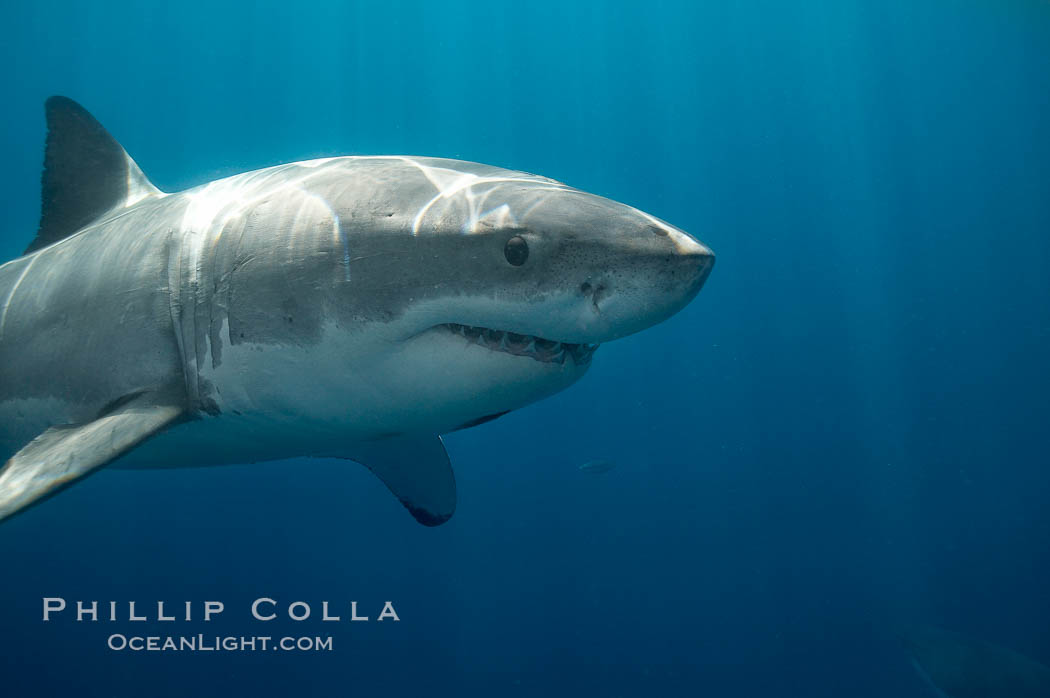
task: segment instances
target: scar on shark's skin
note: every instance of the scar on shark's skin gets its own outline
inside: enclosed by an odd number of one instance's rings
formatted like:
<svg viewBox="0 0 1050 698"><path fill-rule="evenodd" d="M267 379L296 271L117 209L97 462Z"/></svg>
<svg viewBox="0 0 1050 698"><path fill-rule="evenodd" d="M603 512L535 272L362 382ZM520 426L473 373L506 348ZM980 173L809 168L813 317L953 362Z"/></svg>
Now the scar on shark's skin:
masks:
<svg viewBox="0 0 1050 698"><path fill-rule="evenodd" d="M439 435L484 423L571 386L589 369L600 344L633 334L673 316L694 298L710 273L715 256L692 236L646 213L541 176L471 162L412 156L333 157L280 165L210 182L182 192L162 193L94 117L69 98L49 98L40 229L23 256L0 266L0 446L0 520L14 515L102 467L163 468L249 463L308 455L353 460L373 471L417 521L430 527L448 521L456 507L455 478Z"/></svg>

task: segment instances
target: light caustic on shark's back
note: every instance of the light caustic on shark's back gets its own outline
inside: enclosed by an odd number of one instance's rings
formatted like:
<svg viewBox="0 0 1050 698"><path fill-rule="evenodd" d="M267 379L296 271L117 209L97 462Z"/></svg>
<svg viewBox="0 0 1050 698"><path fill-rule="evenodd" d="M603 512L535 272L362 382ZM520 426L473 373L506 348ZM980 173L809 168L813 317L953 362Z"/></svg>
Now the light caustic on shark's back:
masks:
<svg viewBox="0 0 1050 698"><path fill-rule="evenodd" d="M0 520L108 464L123 467L174 467L253 462L307 455L350 459L370 467L421 523L435 526L451 517L456 503L454 478L439 435L487 421L568 387L585 373L598 345L656 324L682 309L698 292L714 262L710 250L677 228L636 209L533 175L469 162L404 156L337 157L284 165L226 178L180 193L161 193L95 119L68 98L49 99L41 227L25 255L0 267L0 447L8 459L0 473Z"/></svg>

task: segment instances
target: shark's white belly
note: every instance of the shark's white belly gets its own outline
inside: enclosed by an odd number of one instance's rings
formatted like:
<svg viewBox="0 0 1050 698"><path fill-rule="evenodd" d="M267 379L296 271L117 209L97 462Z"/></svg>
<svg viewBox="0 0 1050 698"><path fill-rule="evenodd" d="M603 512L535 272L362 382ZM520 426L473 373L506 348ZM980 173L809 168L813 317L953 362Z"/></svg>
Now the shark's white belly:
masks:
<svg viewBox="0 0 1050 698"><path fill-rule="evenodd" d="M252 450L268 449L277 455L254 460L314 454L348 444L406 434L444 434L476 419L514 407L521 407L564 388L582 374L571 364L540 364L528 358L496 352L449 333L433 331L422 341L390 341L370 333L353 332L329 325L320 341L307 345L267 345L242 343L222 347L222 361L213 366L208 359L198 374L214 388L211 397L219 411L219 417L205 417L198 421L218 426L202 430L202 440L212 443L257 439L260 445ZM546 378L537 378L537 368L547 373Z"/></svg>

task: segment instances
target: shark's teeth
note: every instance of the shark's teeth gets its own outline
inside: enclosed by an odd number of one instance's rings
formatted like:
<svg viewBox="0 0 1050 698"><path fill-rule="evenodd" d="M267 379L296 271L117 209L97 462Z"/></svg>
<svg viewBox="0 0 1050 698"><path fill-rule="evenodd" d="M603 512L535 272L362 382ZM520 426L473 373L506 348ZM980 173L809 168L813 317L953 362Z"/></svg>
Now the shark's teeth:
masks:
<svg viewBox="0 0 1050 698"><path fill-rule="evenodd" d="M541 362L563 364L570 356L577 366L589 363L593 354L598 348L599 344L558 342L537 337L510 332L453 323L442 325L453 333L464 337L471 343L480 345L492 350L519 356L525 356Z"/></svg>

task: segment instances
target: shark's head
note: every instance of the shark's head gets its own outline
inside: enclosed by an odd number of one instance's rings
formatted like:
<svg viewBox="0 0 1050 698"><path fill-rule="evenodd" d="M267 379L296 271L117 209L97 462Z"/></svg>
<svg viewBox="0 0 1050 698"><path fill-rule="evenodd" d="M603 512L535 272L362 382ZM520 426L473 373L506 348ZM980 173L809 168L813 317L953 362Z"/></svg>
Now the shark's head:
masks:
<svg viewBox="0 0 1050 698"><path fill-rule="evenodd" d="M688 234L637 209L539 177L466 163L415 159L413 163L433 186L402 188L398 200L378 204L383 233L361 234L347 221L362 220L360 198L336 208L347 234L348 283L342 285L343 311L349 313L348 326L381 326L387 350L380 353L372 372L385 390L425 406L428 417L441 416L432 428L442 431L477 423L564 389L586 373L598 345L651 327L682 309L699 291L714 264L712 252ZM369 218L375 221L377 204L373 198Z"/></svg>
<svg viewBox="0 0 1050 698"><path fill-rule="evenodd" d="M203 391L218 411L295 415L298 426L308 419L331 426L337 434L365 438L407 432L445 433L516 409L568 387L587 371L598 345L660 323L684 307L697 293L714 265L711 251L684 232L634 208L537 176L461 161L400 157L357 157L300 163L220 181L188 193L187 228L211 230L200 244L216 262L192 288L214 289L211 301L192 300L198 306L210 307L208 324L197 322L193 342L211 351L211 361L198 355Z"/></svg>

